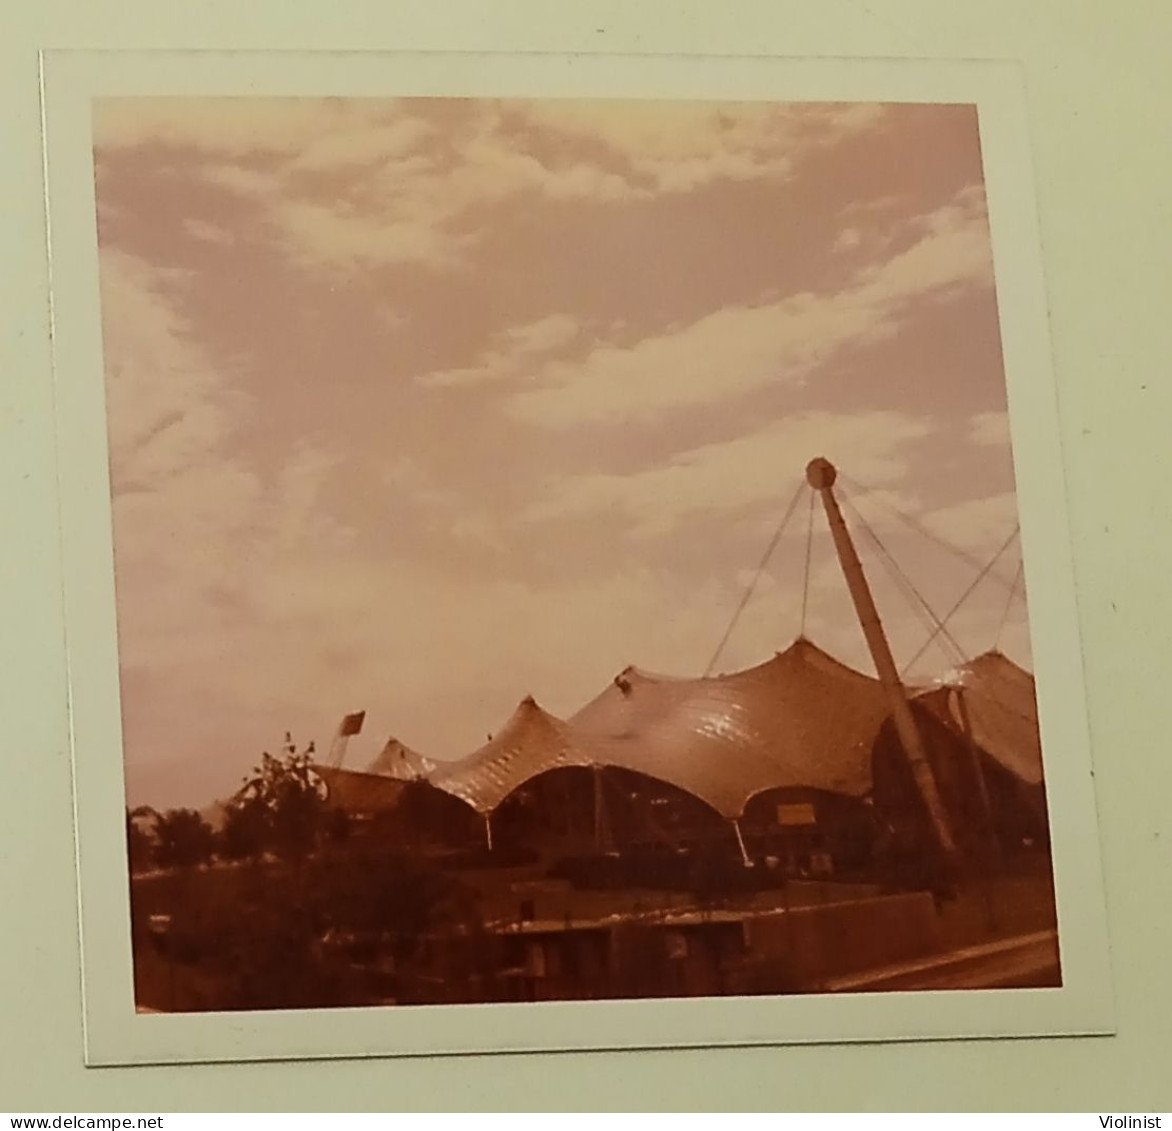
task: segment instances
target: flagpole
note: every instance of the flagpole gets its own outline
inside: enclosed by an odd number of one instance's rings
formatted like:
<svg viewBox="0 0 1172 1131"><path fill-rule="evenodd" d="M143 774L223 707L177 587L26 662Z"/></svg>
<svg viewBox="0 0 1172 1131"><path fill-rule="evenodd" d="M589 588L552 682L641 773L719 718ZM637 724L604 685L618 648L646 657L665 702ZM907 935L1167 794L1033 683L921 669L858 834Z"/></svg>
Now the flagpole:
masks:
<svg viewBox="0 0 1172 1131"><path fill-rule="evenodd" d="M332 741L328 759L328 766L333 769L339 769L345 757L349 739L361 732L364 723L366 711L362 710L344 716L339 724Z"/></svg>

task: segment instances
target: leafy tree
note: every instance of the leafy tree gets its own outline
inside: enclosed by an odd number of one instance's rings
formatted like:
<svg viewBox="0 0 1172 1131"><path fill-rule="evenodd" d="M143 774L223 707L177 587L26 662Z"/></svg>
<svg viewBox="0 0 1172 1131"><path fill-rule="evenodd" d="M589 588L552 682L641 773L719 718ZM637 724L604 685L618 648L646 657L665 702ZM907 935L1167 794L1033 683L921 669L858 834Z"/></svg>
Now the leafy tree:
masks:
<svg viewBox="0 0 1172 1131"><path fill-rule="evenodd" d="M321 927L348 934L375 937L389 943L400 957L413 951L419 939L431 929L468 930L481 919L474 893L453 877L414 862L409 858L375 845L320 859L308 874L302 896L303 906L312 909Z"/></svg>
<svg viewBox="0 0 1172 1131"><path fill-rule="evenodd" d="M215 836L211 827L196 810L189 809L171 809L156 817L154 832L156 862L164 867L189 867L207 862L211 859L215 843Z"/></svg>
<svg viewBox="0 0 1172 1131"><path fill-rule="evenodd" d="M129 866L132 875L147 871L153 864L155 844L153 836L143 827L142 819L148 815L157 819L158 815L149 810L136 809L127 813L127 839Z"/></svg>
<svg viewBox="0 0 1172 1131"><path fill-rule="evenodd" d="M314 769L312 743L300 754L288 733L280 758L265 752L230 804L222 843L229 856L251 856L267 850L286 858L300 858L312 851L328 828L330 811L326 801L326 786Z"/></svg>
<svg viewBox="0 0 1172 1131"><path fill-rule="evenodd" d="M224 822L218 837L217 851L222 858L230 860L254 859L262 855L268 846L269 817L267 809L256 799L235 799L227 806Z"/></svg>
<svg viewBox="0 0 1172 1131"><path fill-rule="evenodd" d="M420 974L428 995L460 992L459 984L486 963L490 941L483 933L475 893L455 879L382 849L347 846L344 850L322 852L292 866L283 862L246 865L207 878L214 881L184 891L172 888L170 953L178 964L181 984L206 986L205 1009L286 1009L367 1004L399 993L399 987ZM438 936L440 948L423 945Z"/></svg>

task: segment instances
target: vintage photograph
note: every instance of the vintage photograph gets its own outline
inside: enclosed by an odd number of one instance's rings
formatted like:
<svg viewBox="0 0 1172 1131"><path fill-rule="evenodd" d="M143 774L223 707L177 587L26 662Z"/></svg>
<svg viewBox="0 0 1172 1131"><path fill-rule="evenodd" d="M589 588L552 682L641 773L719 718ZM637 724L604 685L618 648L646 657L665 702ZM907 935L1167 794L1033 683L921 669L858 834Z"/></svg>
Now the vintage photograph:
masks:
<svg viewBox="0 0 1172 1131"><path fill-rule="evenodd" d="M95 98L92 125L125 781L125 836L135 1007L140 1014L1062 987L1046 770L1034 686L1027 580L1021 536L978 108L965 103L175 96Z"/></svg>

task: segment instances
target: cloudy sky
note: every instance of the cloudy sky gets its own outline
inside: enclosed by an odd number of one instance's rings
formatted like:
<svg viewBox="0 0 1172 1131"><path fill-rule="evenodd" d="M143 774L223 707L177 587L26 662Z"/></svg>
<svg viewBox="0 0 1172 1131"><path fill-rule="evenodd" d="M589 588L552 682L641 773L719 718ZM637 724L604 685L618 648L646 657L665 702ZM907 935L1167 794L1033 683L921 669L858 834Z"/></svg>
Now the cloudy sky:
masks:
<svg viewBox="0 0 1172 1131"><path fill-rule="evenodd" d="M347 761L360 766L392 734L431 757L456 757L481 743L528 693L554 714L571 714L628 664L687 676L704 672L812 456L827 455L850 477L845 493L937 613L946 613L1015 530L1013 477L976 115L964 106L206 99L97 102L94 126L129 801L197 805L229 792L261 750L277 747L286 728L323 748L342 713L365 707L369 718ZM809 507L804 495L715 670L747 666L786 646L800 630ZM1013 541L948 626L964 654L994 645L1028 664L1024 601L1007 602L1020 559ZM805 633L847 662L872 671L819 512L815 512ZM858 523L860 549L901 664L920 651L929 630ZM952 665L952 647L930 646L909 673L926 678ZM955 555L894 516L892 505L968 555Z"/></svg>

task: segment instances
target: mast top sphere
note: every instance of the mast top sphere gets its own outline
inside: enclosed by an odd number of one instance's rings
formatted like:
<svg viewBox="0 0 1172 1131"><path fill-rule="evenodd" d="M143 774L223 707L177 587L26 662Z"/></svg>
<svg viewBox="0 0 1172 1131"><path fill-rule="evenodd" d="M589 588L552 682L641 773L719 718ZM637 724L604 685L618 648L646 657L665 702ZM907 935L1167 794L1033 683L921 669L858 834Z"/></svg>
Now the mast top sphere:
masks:
<svg viewBox="0 0 1172 1131"><path fill-rule="evenodd" d="M832 487L837 477L837 471L834 465L821 456L809 462L806 469L806 478L811 487L820 490Z"/></svg>

